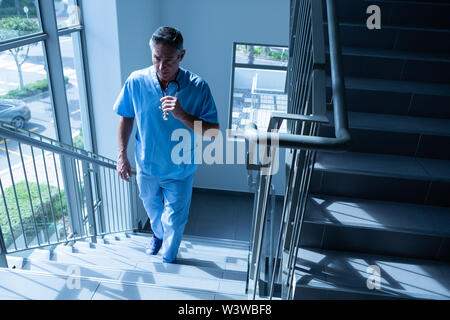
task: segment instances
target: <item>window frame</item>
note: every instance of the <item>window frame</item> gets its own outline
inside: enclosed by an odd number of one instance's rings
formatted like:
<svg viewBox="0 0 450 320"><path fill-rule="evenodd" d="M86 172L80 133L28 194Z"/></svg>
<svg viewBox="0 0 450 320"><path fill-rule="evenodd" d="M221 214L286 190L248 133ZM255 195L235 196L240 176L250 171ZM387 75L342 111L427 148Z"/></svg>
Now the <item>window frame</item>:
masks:
<svg viewBox="0 0 450 320"><path fill-rule="evenodd" d="M64 70L60 45L60 37L78 32L80 40L80 49L83 79L78 79L78 82L83 84L83 88L77 90L83 90L84 102L86 109L80 111L85 114L82 118L82 125L86 151L96 152L96 146L94 142L93 120L90 116L92 112L91 96L88 79L89 75L87 65L86 44L83 24L82 9L82 0L75 1L79 9L79 24L58 29L54 0L36 0L37 17L41 28L40 32L31 34L16 38L0 41L0 52L30 44L42 42L44 63L46 67L50 98L52 104L55 122L56 140L73 146L72 134L66 87L64 80ZM63 179L64 189L68 191L66 194L68 206L68 217L72 220L73 232L77 234L82 234L82 225L78 222L77 213L82 211L80 202L76 196L77 192L74 187L77 181L74 160L63 157L61 164Z"/></svg>
<svg viewBox="0 0 450 320"><path fill-rule="evenodd" d="M238 45L254 46L273 47L286 48L288 54L289 52L289 47L285 45L279 45L259 43L233 42L232 59L232 68L230 85L229 108L228 112L227 135L227 140L240 141L245 141L243 131L237 130L232 129L232 122L234 90L234 84L235 80L236 68L251 69L271 70L280 71L288 71L288 65L284 66L272 65L255 64L241 63L236 62L236 54ZM287 78L284 87L284 93L288 94L287 93Z"/></svg>

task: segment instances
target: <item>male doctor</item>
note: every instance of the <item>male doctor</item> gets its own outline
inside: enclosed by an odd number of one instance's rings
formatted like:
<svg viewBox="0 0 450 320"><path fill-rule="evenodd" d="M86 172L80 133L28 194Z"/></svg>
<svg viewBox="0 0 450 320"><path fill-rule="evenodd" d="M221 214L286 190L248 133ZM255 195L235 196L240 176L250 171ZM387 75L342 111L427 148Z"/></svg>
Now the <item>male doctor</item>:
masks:
<svg viewBox="0 0 450 320"><path fill-rule="evenodd" d="M176 263L176 257L188 217L191 199L193 179L197 166L194 161L194 122L201 121L201 131L195 133L214 137L218 135L219 129L216 106L208 85L201 77L179 66L186 53L183 47L183 38L179 30L169 27L160 27L153 34L150 41L153 66L133 72L126 81L114 105L115 112L120 116L118 132L118 152L117 171L121 178L128 181L131 174L131 168L126 152L134 121L137 126L135 155L139 193L151 223L153 235L146 252L151 255L156 255L162 248L163 263ZM191 138L191 162L175 164L171 157L172 151L178 142L171 139L172 133L178 129L189 130ZM200 127L198 122L196 128Z"/></svg>

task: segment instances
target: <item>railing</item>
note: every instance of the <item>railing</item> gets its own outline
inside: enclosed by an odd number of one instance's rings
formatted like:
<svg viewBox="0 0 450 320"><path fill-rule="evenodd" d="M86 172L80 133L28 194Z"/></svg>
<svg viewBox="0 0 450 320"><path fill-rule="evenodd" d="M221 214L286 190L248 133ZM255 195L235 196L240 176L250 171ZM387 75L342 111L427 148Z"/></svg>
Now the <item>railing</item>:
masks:
<svg viewBox="0 0 450 320"><path fill-rule="evenodd" d="M0 142L1 148L0 161L8 168L0 171L0 267L7 267L6 254L88 238L95 243L98 236L118 232L133 231L137 226L136 207L138 200L135 173L129 183L120 179L116 172L116 165L114 161L90 152L70 146L48 138L23 130L18 129L0 121Z"/></svg>
<svg viewBox="0 0 450 320"><path fill-rule="evenodd" d="M340 37L336 11L336 0L326 0L327 8L334 118L335 138L317 136L320 124L327 123L326 110L326 91L324 25L322 13L322 1L312 0L291 0L291 8L290 37L288 75L288 114L272 114L268 131L258 131L254 124L248 126L245 135L249 151L256 145L267 149L270 161L266 166L248 162L247 169L260 171L259 185L255 197L254 219L252 227L251 250L249 256L248 293L250 299L256 299L255 295L273 297L276 282L281 285L281 299L292 299L295 287L294 274L297 259L311 178L315 163L316 151L335 152L345 151L350 141L348 128L341 57ZM263 254L263 246L266 230L266 220L269 202L271 180L277 152L279 148L287 148L286 161L288 173L279 233L275 256L270 253ZM283 121L288 121L289 133L277 133ZM261 273L261 266L268 264L270 272ZM262 287L265 282L267 291ZM275 239L269 238L270 243Z"/></svg>

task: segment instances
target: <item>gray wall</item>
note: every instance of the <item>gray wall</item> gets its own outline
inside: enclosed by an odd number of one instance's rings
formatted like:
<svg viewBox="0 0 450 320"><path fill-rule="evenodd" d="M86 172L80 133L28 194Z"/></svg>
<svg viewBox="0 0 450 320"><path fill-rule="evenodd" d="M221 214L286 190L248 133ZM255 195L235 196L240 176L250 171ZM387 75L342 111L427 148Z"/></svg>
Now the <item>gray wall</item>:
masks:
<svg viewBox="0 0 450 320"><path fill-rule="evenodd" d="M228 123L232 53L232 42L244 42L287 45L289 28L289 0L114 0L88 1L83 1L94 109L94 116L99 152L103 155L115 159L117 155L117 127L118 119L112 110L112 106L123 82L133 70L151 65L151 57L148 48L148 41L151 34L159 25L167 25L179 28L183 34L187 52L182 66L200 75L209 83L218 108L220 125L224 134ZM247 172L244 165L202 165L197 172L194 184L197 187L241 191L248 191L247 182ZM282 194L284 185L284 169L274 177L278 194ZM132 144L128 153L133 157ZM283 151L279 161L284 161Z"/></svg>

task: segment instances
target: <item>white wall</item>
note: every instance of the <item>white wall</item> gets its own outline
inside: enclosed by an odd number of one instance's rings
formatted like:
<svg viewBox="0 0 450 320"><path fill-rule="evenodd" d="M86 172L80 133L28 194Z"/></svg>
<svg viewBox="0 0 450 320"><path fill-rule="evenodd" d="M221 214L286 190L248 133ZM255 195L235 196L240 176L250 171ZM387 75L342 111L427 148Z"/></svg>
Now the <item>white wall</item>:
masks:
<svg viewBox="0 0 450 320"><path fill-rule="evenodd" d="M92 115L94 122L98 153L112 159L116 159L117 155L117 134L113 135L111 133L117 131L117 117L113 116L112 107L115 98L114 95L120 91L122 84L121 80L119 42L118 35L116 4L116 0L88 1L84 0L82 4L83 16L85 28L87 56L92 97Z"/></svg>
<svg viewBox="0 0 450 320"><path fill-rule="evenodd" d="M184 36L187 53L182 65L188 69L202 76L210 85L219 113L219 120L223 133L227 126L230 92L230 86L233 42L241 42L288 45L289 41L289 0L163 0L161 10L161 19L163 24L179 28ZM222 165L208 166L204 165L199 167L193 184L197 187L241 191L248 191L247 182L247 172L244 165ZM278 195L282 194L284 186L284 170L280 170L274 178ZM279 161L284 161L283 151Z"/></svg>
<svg viewBox="0 0 450 320"><path fill-rule="evenodd" d="M116 98L119 93L124 82L132 71L146 67L151 64L151 56L148 44L149 39L152 33L160 24L160 0L83 0L83 15L86 35L88 62L92 93L93 113L97 144L99 154L115 160L117 156L118 145L117 136L118 116L113 112L112 108ZM130 139L130 145L128 151L130 159L134 159L134 139Z"/></svg>
<svg viewBox="0 0 450 320"><path fill-rule="evenodd" d="M112 107L124 81L132 71L151 65L151 57L148 47L148 41L153 31L160 25L174 26L181 30L185 39L186 54L182 66L200 75L209 83L218 108L220 125L224 133L227 126L230 91L230 84L233 42L245 42L281 45L288 45L289 21L289 0L105 0L84 0L83 5L86 31L95 124L99 153L113 159L117 158L117 129L118 117L112 112ZM208 166L204 165L199 167L193 184L197 187L239 191L248 191L247 182L247 172L244 165L220 165ZM282 194L284 185L284 169L274 177L278 194ZM133 158L133 145L130 143L129 154ZM283 152L279 161L284 162Z"/></svg>

